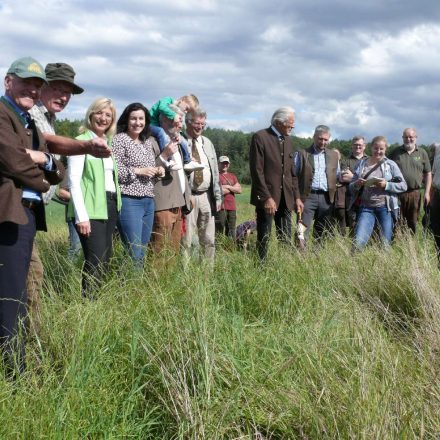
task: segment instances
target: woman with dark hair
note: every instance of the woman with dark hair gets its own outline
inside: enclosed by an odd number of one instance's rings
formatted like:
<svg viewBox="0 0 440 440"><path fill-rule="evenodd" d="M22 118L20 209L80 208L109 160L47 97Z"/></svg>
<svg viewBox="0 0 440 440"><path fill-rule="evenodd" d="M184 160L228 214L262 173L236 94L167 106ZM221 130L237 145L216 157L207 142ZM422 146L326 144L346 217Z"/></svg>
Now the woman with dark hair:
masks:
<svg viewBox="0 0 440 440"><path fill-rule="evenodd" d="M121 234L123 242L133 260L140 266L142 265L146 247L149 243L153 224L155 204L154 203L153 178L164 176L164 168L155 166L155 158L150 139L150 115L146 107L139 103L132 103L125 108L117 123L117 134L113 139L112 148L118 167L118 176L122 197L122 207L120 215L120 222Z"/></svg>

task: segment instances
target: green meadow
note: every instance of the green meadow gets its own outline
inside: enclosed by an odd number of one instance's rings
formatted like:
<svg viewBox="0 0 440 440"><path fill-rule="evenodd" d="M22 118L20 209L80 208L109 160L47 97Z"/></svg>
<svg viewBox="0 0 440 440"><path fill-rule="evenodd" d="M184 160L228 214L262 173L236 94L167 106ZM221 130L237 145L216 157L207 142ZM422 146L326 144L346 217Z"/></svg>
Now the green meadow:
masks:
<svg viewBox="0 0 440 440"><path fill-rule="evenodd" d="M352 256L349 238L334 238L319 248L310 248L303 254L272 241L268 263L261 268L253 251L253 239L248 253L236 250L228 240L220 240L214 267L165 254L159 259L149 256L142 271L136 271L116 241L111 273L94 301L83 301L80 294L81 260L73 264L66 259L67 233L62 207L52 202L48 209L49 233L38 233L38 244L46 271L40 332L30 334L27 350L27 371L14 382L0 378L0 439L388 439L440 439L440 276L432 238L420 229L417 236L399 235L389 251L375 244ZM248 187L239 198L239 221L252 218Z"/></svg>

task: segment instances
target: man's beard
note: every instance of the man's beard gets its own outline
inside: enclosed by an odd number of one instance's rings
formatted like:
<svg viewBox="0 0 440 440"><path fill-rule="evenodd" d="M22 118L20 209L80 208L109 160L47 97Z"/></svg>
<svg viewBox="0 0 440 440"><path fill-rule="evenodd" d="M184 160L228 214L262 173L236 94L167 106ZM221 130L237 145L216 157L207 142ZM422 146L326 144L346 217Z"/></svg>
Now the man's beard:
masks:
<svg viewBox="0 0 440 440"><path fill-rule="evenodd" d="M415 149L416 145L416 143L406 143L405 142L404 147L406 151L411 151Z"/></svg>

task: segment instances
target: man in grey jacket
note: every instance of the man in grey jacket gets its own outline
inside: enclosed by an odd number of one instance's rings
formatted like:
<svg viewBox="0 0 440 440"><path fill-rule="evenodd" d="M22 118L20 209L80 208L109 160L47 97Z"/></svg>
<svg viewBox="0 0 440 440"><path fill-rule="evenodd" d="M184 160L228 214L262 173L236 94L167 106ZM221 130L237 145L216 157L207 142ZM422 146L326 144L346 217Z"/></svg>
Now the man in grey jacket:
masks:
<svg viewBox="0 0 440 440"><path fill-rule="evenodd" d="M207 113L200 108L186 114L186 118L187 130L186 130L193 160L204 165L204 169L194 171L190 176L190 183L193 205L193 209L186 217L186 234L184 235L182 243L187 257L190 252L192 244L193 235L197 230L199 242L202 248L204 256L211 262L214 260L215 252L215 213L221 209L222 193L219 182L219 173L216 153L212 142L202 134L206 124Z"/></svg>

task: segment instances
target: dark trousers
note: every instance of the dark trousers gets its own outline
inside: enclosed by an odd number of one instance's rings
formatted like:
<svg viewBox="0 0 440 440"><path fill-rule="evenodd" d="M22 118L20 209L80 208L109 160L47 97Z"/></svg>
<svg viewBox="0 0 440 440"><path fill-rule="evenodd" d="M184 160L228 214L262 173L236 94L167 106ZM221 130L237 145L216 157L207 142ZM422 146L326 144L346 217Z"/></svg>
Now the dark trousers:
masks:
<svg viewBox="0 0 440 440"><path fill-rule="evenodd" d="M83 235L79 234L84 254L84 262L82 280L82 292L84 297L93 297L93 290L100 287L102 283L104 273L107 271L109 262L112 255L112 238L116 225L118 217L116 200L108 198L107 201L108 220L90 220L91 228L91 234L87 237Z"/></svg>
<svg viewBox="0 0 440 440"><path fill-rule="evenodd" d="M430 206L430 212L429 221L430 221L429 225L431 229L434 236L437 252L438 259L440 264L440 190L435 190L431 199Z"/></svg>
<svg viewBox="0 0 440 440"><path fill-rule="evenodd" d="M400 207L401 211L400 224L406 224L411 231L415 234L421 205L421 197L420 190L412 190L399 194Z"/></svg>
<svg viewBox="0 0 440 440"><path fill-rule="evenodd" d="M310 193L304 203L304 211L302 217L302 221L308 228L307 232L309 232L311 226L314 220L313 229L313 235L315 239L320 240L323 236L325 232L330 230L335 227L334 208L334 204L330 203L328 192L320 192L318 193Z"/></svg>
<svg viewBox="0 0 440 440"><path fill-rule="evenodd" d="M285 203L284 196L282 196L277 210L274 216L267 214L263 208L256 208L257 234L257 250L261 261L265 261L267 257L268 246L272 227L273 219L275 222L277 239L286 244L291 244L292 226L291 211L288 210Z"/></svg>
<svg viewBox="0 0 440 440"><path fill-rule="evenodd" d="M235 239L236 221L236 210L226 210L222 209L216 213L215 218L215 222L216 232L219 233L224 234L231 238Z"/></svg>
<svg viewBox="0 0 440 440"><path fill-rule="evenodd" d="M6 222L0 224L0 345L6 369L13 369L15 359L20 370L24 370L25 344L25 339L27 323L27 301L26 284L32 251L33 243L36 232L35 214L28 208L24 208L28 218L28 223L24 225Z"/></svg>

